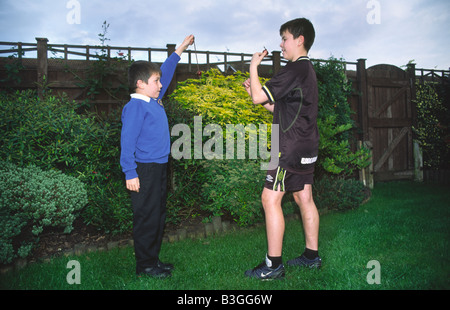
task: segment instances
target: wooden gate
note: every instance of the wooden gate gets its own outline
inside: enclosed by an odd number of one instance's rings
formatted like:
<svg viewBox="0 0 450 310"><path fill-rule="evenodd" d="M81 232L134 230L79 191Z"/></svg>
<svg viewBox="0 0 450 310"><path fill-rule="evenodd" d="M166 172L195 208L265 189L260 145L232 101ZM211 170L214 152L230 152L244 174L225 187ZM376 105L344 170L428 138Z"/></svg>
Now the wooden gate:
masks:
<svg viewBox="0 0 450 310"><path fill-rule="evenodd" d="M410 179L414 178L414 160L412 134L413 114L411 100L412 87L410 78L407 72L397 67L390 65L377 65L366 69L367 110L365 114L367 115L367 126L366 137L371 143L373 147L373 156L372 160L373 164L374 180L379 181L401 179Z"/></svg>

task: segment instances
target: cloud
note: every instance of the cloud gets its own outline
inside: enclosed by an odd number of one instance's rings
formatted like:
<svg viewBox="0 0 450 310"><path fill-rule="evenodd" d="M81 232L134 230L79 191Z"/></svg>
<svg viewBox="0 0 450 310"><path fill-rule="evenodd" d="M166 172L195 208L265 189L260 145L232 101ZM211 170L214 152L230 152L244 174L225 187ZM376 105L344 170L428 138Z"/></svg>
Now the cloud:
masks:
<svg viewBox="0 0 450 310"><path fill-rule="evenodd" d="M99 44L98 35L105 20L110 24L107 35L109 44L115 46L164 47L169 43L178 44L190 33L196 34L196 48L202 50L252 53L266 47L269 51L280 50L279 26L283 23L296 17L308 17L316 28L316 40L311 51L311 56L317 58L342 57L349 61L355 61L359 58L366 58L369 66L378 63L389 63L400 66L412 59L416 60L418 67L435 67L448 70L450 60L447 54L450 49L450 2L446 0L427 1L423 0L371 0L380 3L381 15L381 24L367 24L367 15L371 9L367 7L369 0L343 0L339 1L319 0L314 1L298 0L208 0L120 1L78 0L81 6L81 23L70 25L66 19L69 9L65 7L69 0L24 0L20 1L0 0L0 27L8 31L2 31L0 41L35 42L35 37L47 37L50 43L85 44Z"/></svg>

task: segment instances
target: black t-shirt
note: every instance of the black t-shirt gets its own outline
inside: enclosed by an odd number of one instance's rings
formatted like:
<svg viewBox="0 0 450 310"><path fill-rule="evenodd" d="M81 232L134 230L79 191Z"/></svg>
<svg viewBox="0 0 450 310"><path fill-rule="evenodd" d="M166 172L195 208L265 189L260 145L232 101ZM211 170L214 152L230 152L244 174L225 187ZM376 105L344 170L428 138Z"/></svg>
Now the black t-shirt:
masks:
<svg viewBox="0 0 450 310"><path fill-rule="evenodd" d="M270 101L274 103L273 124L279 124L279 141L280 151L279 166L294 173L304 174L313 173L318 154L319 136L317 125L318 99L318 92L316 76L314 69L308 57L300 57L297 61L288 63L265 84L263 88Z"/></svg>

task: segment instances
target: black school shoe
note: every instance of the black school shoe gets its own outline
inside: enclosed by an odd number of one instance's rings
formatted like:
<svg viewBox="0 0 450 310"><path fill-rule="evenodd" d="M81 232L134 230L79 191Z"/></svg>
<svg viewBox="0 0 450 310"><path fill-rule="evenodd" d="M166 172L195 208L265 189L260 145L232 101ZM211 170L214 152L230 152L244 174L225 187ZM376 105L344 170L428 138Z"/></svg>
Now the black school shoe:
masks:
<svg viewBox="0 0 450 310"><path fill-rule="evenodd" d="M247 270L245 273L246 276L252 278L256 278L262 280L268 280L279 279L284 278L285 274L285 270L283 264L280 264L277 268L273 269L267 266L266 260L260 264L253 269L251 270Z"/></svg>
<svg viewBox="0 0 450 310"><path fill-rule="evenodd" d="M170 270L167 270L162 268L157 265L156 266L148 267L140 270L136 272L137 276L139 277L143 275L149 276L150 277L157 278L161 279L166 278L171 276L171 274Z"/></svg>
<svg viewBox="0 0 450 310"><path fill-rule="evenodd" d="M164 263L159 260L158 259L157 266L160 268L164 270L169 271L173 270L174 268L173 264L168 263Z"/></svg>

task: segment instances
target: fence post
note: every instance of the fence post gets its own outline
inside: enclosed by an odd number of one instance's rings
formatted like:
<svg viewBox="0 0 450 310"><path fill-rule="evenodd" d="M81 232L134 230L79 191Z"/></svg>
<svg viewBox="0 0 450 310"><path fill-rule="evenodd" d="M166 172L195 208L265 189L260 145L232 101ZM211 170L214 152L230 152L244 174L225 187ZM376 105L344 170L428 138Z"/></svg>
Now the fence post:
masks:
<svg viewBox="0 0 450 310"><path fill-rule="evenodd" d="M278 71L281 67L281 52L279 51L272 51L272 59L273 63L272 64L273 70L273 74L277 73Z"/></svg>
<svg viewBox="0 0 450 310"><path fill-rule="evenodd" d="M172 80L167 90L166 95L168 95L172 93L175 89L177 84L177 70L175 70ZM166 45L167 49L167 57L168 57L173 53L174 53L176 49L176 45L174 44L168 44Z"/></svg>
<svg viewBox="0 0 450 310"><path fill-rule="evenodd" d="M413 63L408 63L407 66L407 71L406 69L410 82L410 93L412 121L412 126L415 127L417 126L417 121L416 100L416 85L415 66L417 66ZM413 130L413 139L415 138L415 134Z"/></svg>
<svg viewBox="0 0 450 310"><path fill-rule="evenodd" d="M364 173L362 175L365 185L372 189L374 188L374 176L373 149L373 143L369 139L368 114L368 97L367 86L366 63L366 59L357 59L357 70L356 74L357 78L357 85L359 93L358 100L358 121L360 125L360 133L361 131L360 138L362 140L362 144L365 148L369 149L370 153L371 162L369 166L363 169Z"/></svg>
<svg viewBox="0 0 450 310"><path fill-rule="evenodd" d="M415 76L416 67L415 69L416 64L412 63L408 63L406 71L408 75L410 82L410 102L411 108L412 126L413 128L417 127L417 121L416 98L416 74ZM417 136L414 130L412 130L413 148L414 170L414 180L419 182L423 182L424 178L423 171L423 156L421 147L417 140Z"/></svg>
<svg viewBox="0 0 450 310"><path fill-rule="evenodd" d="M37 44L37 80L38 94L42 98L44 90L46 86L46 82L48 73L48 45L47 47L48 39L46 38L36 38Z"/></svg>
<svg viewBox="0 0 450 310"><path fill-rule="evenodd" d="M361 127L362 137L359 138L363 141L369 141L368 124L368 107L367 88L366 65L366 59L357 59L357 82L359 94L358 101L358 120Z"/></svg>

